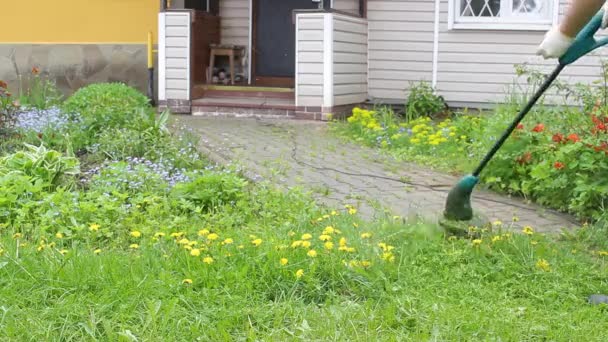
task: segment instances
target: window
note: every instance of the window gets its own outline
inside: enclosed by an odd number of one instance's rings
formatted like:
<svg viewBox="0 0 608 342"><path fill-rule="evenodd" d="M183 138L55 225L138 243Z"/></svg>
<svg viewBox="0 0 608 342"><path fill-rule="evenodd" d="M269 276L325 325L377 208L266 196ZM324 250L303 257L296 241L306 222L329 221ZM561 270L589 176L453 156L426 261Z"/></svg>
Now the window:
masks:
<svg viewBox="0 0 608 342"><path fill-rule="evenodd" d="M548 30L557 18L557 12L558 0L450 0L449 28L478 29L504 29L535 30Z"/></svg>

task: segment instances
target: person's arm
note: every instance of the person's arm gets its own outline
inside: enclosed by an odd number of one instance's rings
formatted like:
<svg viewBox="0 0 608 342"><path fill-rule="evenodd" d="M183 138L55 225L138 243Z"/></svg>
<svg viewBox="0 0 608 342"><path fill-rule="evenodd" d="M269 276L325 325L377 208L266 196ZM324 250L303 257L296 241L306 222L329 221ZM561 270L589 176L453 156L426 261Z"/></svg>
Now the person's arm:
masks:
<svg viewBox="0 0 608 342"><path fill-rule="evenodd" d="M590 20L601 8L605 1L603 0L572 0L565 13L564 19L559 27L560 31L565 35L569 37L575 37Z"/></svg>
<svg viewBox="0 0 608 342"><path fill-rule="evenodd" d="M551 29L545 36L544 40L537 49L537 55L542 55L545 59L550 58L559 58L565 53L572 43L575 37L590 20L600 9L606 0L571 0L570 4L560 25ZM602 23L602 28L606 27L608 17L605 12L604 19Z"/></svg>

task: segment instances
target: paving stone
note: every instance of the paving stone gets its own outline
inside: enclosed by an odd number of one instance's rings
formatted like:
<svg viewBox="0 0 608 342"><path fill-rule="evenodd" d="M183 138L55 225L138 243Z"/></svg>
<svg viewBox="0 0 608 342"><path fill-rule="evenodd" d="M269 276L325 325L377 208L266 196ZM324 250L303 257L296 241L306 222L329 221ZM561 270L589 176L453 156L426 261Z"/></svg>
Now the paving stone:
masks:
<svg viewBox="0 0 608 342"><path fill-rule="evenodd" d="M429 220L437 220L442 215L448 192L460 177L435 172L411 163L399 162L381 154L376 150L350 143L333 136L327 130L326 123L315 121L188 116L180 116L174 118L201 136L201 147L203 151L219 158L220 162L237 162L249 171L248 175L262 176L281 188L300 187L310 190L316 200L329 206L341 208L346 202L358 206L360 215L371 219L384 213L375 209L373 202L391 211L393 215L412 218L419 217ZM572 217L528 203L523 200L499 195L477 187L473 195L472 205L477 213L494 221L499 220L516 229L529 225L542 232L559 232L562 228L569 229L578 226ZM511 224L513 216L518 216L519 222Z"/></svg>

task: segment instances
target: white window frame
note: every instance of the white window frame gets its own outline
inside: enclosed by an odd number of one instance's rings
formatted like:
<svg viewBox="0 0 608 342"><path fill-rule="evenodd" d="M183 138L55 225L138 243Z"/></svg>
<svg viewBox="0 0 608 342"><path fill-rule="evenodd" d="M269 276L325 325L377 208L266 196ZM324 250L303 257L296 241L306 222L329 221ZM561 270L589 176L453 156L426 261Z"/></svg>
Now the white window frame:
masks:
<svg viewBox="0 0 608 342"><path fill-rule="evenodd" d="M457 14L461 13L460 8L462 0L448 0L448 30L455 30L463 29L470 30L508 30L545 31L549 29L558 22L559 12L560 0L550 0L552 7L550 10L552 14L551 18L545 19L519 18L491 17L461 17ZM512 0L501 0L501 6L511 6Z"/></svg>

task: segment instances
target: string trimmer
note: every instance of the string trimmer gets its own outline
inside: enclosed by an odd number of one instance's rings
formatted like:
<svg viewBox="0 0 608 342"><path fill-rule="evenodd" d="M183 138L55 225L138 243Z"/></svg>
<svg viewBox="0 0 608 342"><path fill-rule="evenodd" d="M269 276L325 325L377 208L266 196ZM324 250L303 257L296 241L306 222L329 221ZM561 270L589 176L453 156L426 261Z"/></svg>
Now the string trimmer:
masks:
<svg viewBox="0 0 608 342"><path fill-rule="evenodd" d="M458 226L457 222L451 225L447 220L456 221L470 221L473 217L473 212L471 204L471 194L475 186L479 180L479 175L510 135L537 101L544 93L565 67L594 50L604 45L608 44L608 37L597 39L594 36L600 27L603 15L603 11L598 12L576 37L573 43L563 56L559 58L559 64L516 117L511 124L486 155L474 171L473 173L465 176L452 188L448 195L445 208L444 215L445 220L440 221L442 225L447 228L454 228L454 224Z"/></svg>

